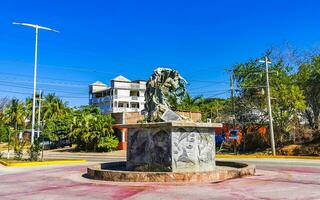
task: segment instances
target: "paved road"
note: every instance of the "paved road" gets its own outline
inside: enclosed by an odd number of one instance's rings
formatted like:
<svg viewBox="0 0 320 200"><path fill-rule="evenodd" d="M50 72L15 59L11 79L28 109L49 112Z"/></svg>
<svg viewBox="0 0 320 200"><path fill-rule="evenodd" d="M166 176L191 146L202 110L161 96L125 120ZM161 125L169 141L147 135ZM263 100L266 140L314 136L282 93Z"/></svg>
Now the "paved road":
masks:
<svg viewBox="0 0 320 200"><path fill-rule="evenodd" d="M253 163L257 165L257 171L256 176L230 180L219 183L175 184L143 183L123 183L103 182L87 179L81 176L86 173L86 166L92 164L91 162L79 165L69 165L7 168L0 168L0 200L15 199L22 199L27 200L32 199L75 199L79 200L102 199L137 199L141 200L172 199L276 199L320 199L320 161L308 160L246 159L240 159L237 161ZM90 161L101 161L122 160L122 157L74 155L68 154L79 159L86 157ZM52 154L51 157L58 156Z"/></svg>
<svg viewBox="0 0 320 200"><path fill-rule="evenodd" d="M118 151L114 153L76 153L54 152L46 152L45 154L45 158L52 159L84 159L90 162L110 162L114 160L125 160L126 155L124 151ZM240 162L244 162L252 164L254 164L257 166L270 166L268 165L275 166L310 166L316 166L314 167L320 166L320 160L302 159L278 159L262 158L258 159L254 158L241 158L237 159L232 159ZM217 159L220 160L230 160L229 158L227 159Z"/></svg>

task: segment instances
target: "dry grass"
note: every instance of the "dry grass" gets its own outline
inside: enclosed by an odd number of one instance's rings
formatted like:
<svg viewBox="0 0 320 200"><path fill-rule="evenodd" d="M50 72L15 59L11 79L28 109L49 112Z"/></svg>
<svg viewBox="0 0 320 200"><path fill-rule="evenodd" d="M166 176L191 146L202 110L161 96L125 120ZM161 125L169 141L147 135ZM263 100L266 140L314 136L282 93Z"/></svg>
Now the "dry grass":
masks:
<svg viewBox="0 0 320 200"><path fill-rule="evenodd" d="M7 148L7 143L0 143L0 151L2 151L7 150L8 146Z"/></svg>

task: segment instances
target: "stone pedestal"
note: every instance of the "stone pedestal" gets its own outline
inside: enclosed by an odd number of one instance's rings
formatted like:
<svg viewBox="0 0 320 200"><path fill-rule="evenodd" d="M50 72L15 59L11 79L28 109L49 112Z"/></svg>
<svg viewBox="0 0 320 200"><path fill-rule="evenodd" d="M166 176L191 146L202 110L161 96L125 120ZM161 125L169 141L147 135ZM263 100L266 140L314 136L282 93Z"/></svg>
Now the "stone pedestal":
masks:
<svg viewBox="0 0 320 200"><path fill-rule="evenodd" d="M167 122L138 124L132 124L122 125L122 127L128 128L127 170L142 171L152 171L175 172L198 172L211 171L215 169L215 152L214 127L221 127L222 124L185 122L178 121L174 122Z"/></svg>

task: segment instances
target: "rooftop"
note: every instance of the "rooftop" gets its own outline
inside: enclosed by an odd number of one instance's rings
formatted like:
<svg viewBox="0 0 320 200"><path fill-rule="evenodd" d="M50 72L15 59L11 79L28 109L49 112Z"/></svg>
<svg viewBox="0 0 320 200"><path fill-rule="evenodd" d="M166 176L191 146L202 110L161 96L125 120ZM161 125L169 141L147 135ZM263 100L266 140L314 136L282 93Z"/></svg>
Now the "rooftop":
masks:
<svg viewBox="0 0 320 200"><path fill-rule="evenodd" d="M132 82L130 80L125 77L121 75L118 76L111 80L114 81L127 82Z"/></svg>

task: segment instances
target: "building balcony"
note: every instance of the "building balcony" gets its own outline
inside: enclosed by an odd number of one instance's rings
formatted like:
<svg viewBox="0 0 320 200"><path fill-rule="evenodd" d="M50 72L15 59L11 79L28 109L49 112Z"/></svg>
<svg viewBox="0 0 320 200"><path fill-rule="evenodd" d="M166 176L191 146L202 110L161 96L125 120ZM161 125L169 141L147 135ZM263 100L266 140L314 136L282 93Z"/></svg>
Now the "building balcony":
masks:
<svg viewBox="0 0 320 200"><path fill-rule="evenodd" d="M137 90L144 90L146 89L146 85L145 84L133 83L127 83L119 82L115 82L113 88L116 89L122 89Z"/></svg>
<svg viewBox="0 0 320 200"><path fill-rule="evenodd" d="M90 100L91 104L94 104L107 102L112 100L112 97L110 96L107 96L103 97L95 98L95 97Z"/></svg>
<svg viewBox="0 0 320 200"><path fill-rule="evenodd" d="M113 99L127 101L133 100L134 101L139 101L141 102L145 100L145 97L143 96L128 96L130 97L126 96L117 95L113 96Z"/></svg>
<svg viewBox="0 0 320 200"><path fill-rule="evenodd" d="M112 112L116 113L123 112L138 112L142 110L142 109L137 108L133 108L121 107L117 107L119 108L114 108L113 107Z"/></svg>

